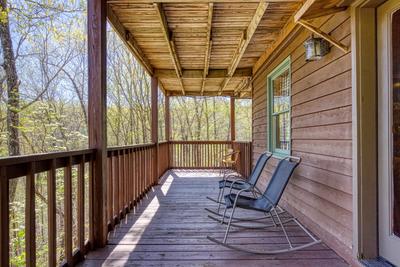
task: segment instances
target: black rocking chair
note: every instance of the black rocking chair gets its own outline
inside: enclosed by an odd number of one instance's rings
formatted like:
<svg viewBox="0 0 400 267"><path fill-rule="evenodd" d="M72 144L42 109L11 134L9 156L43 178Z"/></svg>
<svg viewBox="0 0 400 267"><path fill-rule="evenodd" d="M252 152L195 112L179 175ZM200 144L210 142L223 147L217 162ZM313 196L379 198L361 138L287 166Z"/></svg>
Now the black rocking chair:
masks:
<svg viewBox="0 0 400 267"><path fill-rule="evenodd" d="M210 216L209 217L218 221L223 224L227 224L227 228L223 240L220 241L213 237L207 235L207 238L213 242L232 249L257 254L279 254L303 249L320 243L321 241L317 239L293 216L283 221L280 216L284 212L277 206L285 189L295 169L301 162L301 158L287 157L279 162L264 193L258 197L255 198L243 195L247 190L241 190L236 193L230 193L224 196L225 200L225 210L221 220ZM227 241L231 226L240 228L251 229L265 229L273 227L281 227L288 244L288 248L263 251L249 249L229 243ZM252 226L242 224L243 221L252 221L244 219L239 220L233 216L237 208L262 212L270 215L264 218L270 219L269 224L259 221L255 222L262 225ZM293 245L284 226L291 222L295 222L312 240L308 243L296 246ZM232 209L230 216L226 216L227 209ZM228 223L224 220L229 217Z"/></svg>

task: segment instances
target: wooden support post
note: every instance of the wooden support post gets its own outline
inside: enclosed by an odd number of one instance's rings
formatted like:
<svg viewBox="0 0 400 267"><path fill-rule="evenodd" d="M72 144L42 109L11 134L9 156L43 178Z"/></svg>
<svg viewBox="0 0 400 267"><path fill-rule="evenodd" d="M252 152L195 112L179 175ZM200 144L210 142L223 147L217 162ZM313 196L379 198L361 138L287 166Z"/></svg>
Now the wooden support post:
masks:
<svg viewBox="0 0 400 267"><path fill-rule="evenodd" d="M231 141L235 141L236 139L236 135L235 118L235 98L231 97L230 100L230 121L231 137Z"/></svg>
<svg viewBox="0 0 400 267"><path fill-rule="evenodd" d="M9 262L9 231L9 181L6 172L6 167L1 167L0 170L0 218L1 216L0 223L0 266L8 267L10 265Z"/></svg>
<svg viewBox="0 0 400 267"><path fill-rule="evenodd" d="M165 98L165 138L167 142L167 159L166 159L168 164L167 165L167 169L171 168L170 167L170 150L171 132L171 123L170 104L170 96L166 95Z"/></svg>
<svg viewBox="0 0 400 267"><path fill-rule="evenodd" d="M168 143L171 139L171 131L170 124L171 120L170 113L170 98L169 96L165 96L165 138Z"/></svg>
<svg viewBox="0 0 400 267"><path fill-rule="evenodd" d="M153 180L154 184L158 184L158 150L158 96L158 78L152 76L151 81L151 118L152 116L151 123L151 141L154 145L155 143L155 148L153 151Z"/></svg>
<svg viewBox="0 0 400 267"><path fill-rule="evenodd" d="M93 239L94 247L101 247L105 246L107 233L105 216L106 198L106 176L107 172L106 149L107 147L106 142L107 138L106 133L106 25L106 17L107 13L106 4L106 0L96 0L94 1L88 1L88 98L88 120L89 142L89 147L96 150L93 169L93 174L91 186L92 192L90 201L92 202L92 213Z"/></svg>

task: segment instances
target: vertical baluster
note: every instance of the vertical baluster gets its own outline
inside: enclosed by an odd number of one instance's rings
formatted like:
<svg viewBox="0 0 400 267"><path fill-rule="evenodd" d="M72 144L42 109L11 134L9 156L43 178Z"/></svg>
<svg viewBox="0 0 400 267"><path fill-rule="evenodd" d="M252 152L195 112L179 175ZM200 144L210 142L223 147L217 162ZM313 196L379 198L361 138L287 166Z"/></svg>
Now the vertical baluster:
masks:
<svg viewBox="0 0 400 267"><path fill-rule="evenodd" d="M119 172L118 167L119 169L118 160L118 152L113 151L111 155L112 155L113 167L113 193L112 197L113 199L113 217L114 223L118 223L119 221L119 200L118 196L119 186L119 182L118 175L119 177Z"/></svg>
<svg viewBox="0 0 400 267"><path fill-rule="evenodd" d="M129 159L129 149L125 149L125 180L126 178L125 185L125 206L126 212L129 212L130 202L129 193L130 195L130 186L129 188L130 182L130 173L129 168L130 170Z"/></svg>
<svg viewBox="0 0 400 267"><path fill-rule="evenodd" d="M144 163L144 152L142 148L140 148L140 174L141 172L140 181L140 191L141 199L144 195L144 180L145 176Z"/></svg>
<svg viewBox="0 0 400 267"><path fill-rule="evenodd" d="M144 195L144 179L145 175L143 163L143 157L144 153L142 148L140 148L140 154L139 152L140 158L140 163L139 161L140 167L140 175L139 179L140 183L140 193L141 199Z"/></svg>
<svg viewBox="0 0 400 267"><path fill-rule="evenodd" d="M132 174L133 176L132 154L132 149L128 149L128 170L129 176L128 174L129 179L128 192L128 200L129 209L131 209L133 204L133 179Z"/></svg>
<svg viewBox="0 0 400 267"><path fill-rule="evenodd" d="M56 163L54 159L50 162L50 169L47 173L47 183L48 205L48 258L49 258L48 262L49 266L56 266L56 250L57 246L56 239Z"/></svg>
<svg viewBox="0 0 400 267"><path fill-rule="evenodd" d="M92 152L89 164L89 242L91 247L93 247L94 243L94 215L93 202L94 196L93 191L93 187L94 181L93 183L94 171L94 161L93 159L94 155Z"/></svg>
<svg viewBox="0 0 400 267"><path fill-rule="evenodd" d="M25 243L26 259L26 266L36 266L36 257L35 224L35 179L34 164L33 162L29 164L29 169L28 174L26 177L26 186L25 191L26 195L25 212L25 237L26 245Z"/></svg>
<svg viewBox="0 0 400 267"><path fill-rule="evenodd" d="M133 164L134 168L133 172L134 178L134 198L136 204L138 200L138 174L137 157L137 150L135 149L133 149Z"/></svg>
<svg viewBox="0 0 400 267"><path fill-rule="evenodd" d="M127 185L128 177L127 166L127 162L126 160L127 156L127 152L125 149L122 151L123 169L123 207L124 213L125 215L128 206L127 193L128 186Z"/></svg>
<svg viewBox="0 0 400 267"><path fill-rule="evenodd" d="M117 161L117 173L118 185L117 194L118 204L118 208L117 212L118 220L121 220L122 218L122 205L123 199L122 201L122 196L121 191L122 193L123 186L122 182L123 182L122 178L123 170L122 168L121 151L119 150L116 151Z"/></svg>
<svg viewBox="0 0 400 267"><path fill-rule="evenodd" d="M152 161L150 155L150 150L147 146L145 150L146 152L146 156L145 161L146 167L145 167L147 171L146 180L146 192L148 191L150 183L151 183L152 171L151 165Z"/></svg>
<svg viewBox="0 0 400 267"><path fill-rule="evenodd" d="M84 178L85 170L84 172L85 164L85 155L82 155L80 162L78 166L77 188L77 216L78 238L78 247L82 255L81 256L85 253L84 248L85 235L84 234L84 214L85 192L85 187Z"/></svg>
<svg viewBox="0 0 400 267"><path fill-rule="evenodd" d="M64 231L65 251L65 258L67 262L68 266L72 266L72 170L71 159L70 156L67 160L67 164L64 170L64 210L65 208L64 215L64 221L65 225L64 227L65 233Z"/></svg>
<svg viewBox="0 0 400 267"><path fill-rule="evenodd" d="M1 167L0 170L0 218L1 216L0 225L0 266L9 267L9 181L7 176L6 167Z"/></svg>
<svg viewBox="0 0 400 267"><path fill-rule="evenodd" d="M107 160L108 163L107 170L107 217L109 222L111 226L111 228L114 228L113 211L113 183L114 185L113 178L113 161L112 152L109 152Z"/></svg>

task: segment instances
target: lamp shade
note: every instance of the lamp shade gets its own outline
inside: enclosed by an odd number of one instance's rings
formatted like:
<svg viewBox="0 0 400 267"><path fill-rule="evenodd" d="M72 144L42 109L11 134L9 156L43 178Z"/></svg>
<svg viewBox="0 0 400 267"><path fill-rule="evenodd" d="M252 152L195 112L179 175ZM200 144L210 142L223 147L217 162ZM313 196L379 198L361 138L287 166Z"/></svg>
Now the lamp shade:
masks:
<svg viewBox="0 0 400 267"><path fill-rule="evenodd" d="M319 60L324 56L329 53L330 48L329 44L325 39L312 37L311 38L307 40L304 44L306 61L314 61Z"/></svg>

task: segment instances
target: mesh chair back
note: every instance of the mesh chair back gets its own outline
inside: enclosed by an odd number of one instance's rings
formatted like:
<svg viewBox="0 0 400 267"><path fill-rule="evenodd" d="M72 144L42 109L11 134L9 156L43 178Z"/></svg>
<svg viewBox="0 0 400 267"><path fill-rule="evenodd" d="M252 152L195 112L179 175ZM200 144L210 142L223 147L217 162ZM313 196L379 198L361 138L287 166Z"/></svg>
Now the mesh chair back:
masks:
<svg viewBox="0 0 400 267"><path fill-rule="evenodd" d="M263 195L273 203L264 203L267 204L277 205L296 167L299 165L300 161L291 161L289 157L280 161L274 172L270 181Z"/></svg>
<svg viewBox="0 0 400 267"><path fill-rule="evenodd" d="M256 164L252 171L251 175L249 176L248 181L251 185L255 185L260 177L263 170L267 162L272 155L272 154L268 152L265 152L261 154L261 155L258 159Z"/></svg>

